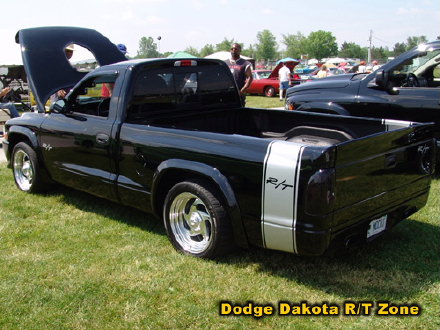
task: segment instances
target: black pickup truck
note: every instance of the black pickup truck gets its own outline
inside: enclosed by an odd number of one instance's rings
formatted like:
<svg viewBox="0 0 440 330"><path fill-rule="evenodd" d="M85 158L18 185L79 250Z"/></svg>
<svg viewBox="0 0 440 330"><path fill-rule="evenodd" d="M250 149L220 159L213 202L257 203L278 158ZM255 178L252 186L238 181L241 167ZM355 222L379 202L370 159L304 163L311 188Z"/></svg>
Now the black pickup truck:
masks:
<svg viewBox="0 0 440 330"><path fill-rule="evenodd" d="M34 193L50 187L49 182L55 182L152 213L163 219L170 240L177 250L199 257L213 257L228 252L237 246L244 247L251 245L305 255L320 255L338 248L375 239L425 205L429 192L434 158L431 125L385 120L355 118L266 109L244 108L230 71L223 61L203 59L174 59L126 60L110 41L94 30L68 27L48 27L20 30L16 38L20 45L30 85L35 95L39 110L8 121L6 125L7 138L3 143L18 189ZM73 69L63 54L64 47L71 43L79 44L95 54L101 67L87 74ZM56 102L50 110L45 109L46 100L58 89L72 87L66 99ZM104 85L111 88L111 97L104 97L101 92Z"/></svg>
<svg viewBox="0 0 440 330"><path fill-rule="evenodd" d="M400 55L377 70L369 74L353 74L334 76L322 79L318 79L290 88L287 92L285 108L291 110L365 117L382 118L419 122L435 122L434 135L440 142L440 40L420 45L409 51Z"/></svg>

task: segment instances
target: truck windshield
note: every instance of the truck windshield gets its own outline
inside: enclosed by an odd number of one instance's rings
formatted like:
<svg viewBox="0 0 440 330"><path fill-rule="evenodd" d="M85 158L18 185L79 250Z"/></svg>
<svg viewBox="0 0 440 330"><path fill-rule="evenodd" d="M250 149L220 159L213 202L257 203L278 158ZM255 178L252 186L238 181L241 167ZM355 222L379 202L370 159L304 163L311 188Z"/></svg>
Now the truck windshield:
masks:
<svg viewBox="0 0 440 330"><path fill-rule="evenodd" d="M413 73L417 75L420 75L430 67L437 66L440 60L440 50L433 50L435 51L422 52L417 56L408 60L400 65L401 66L396 67L395 72L406 73Z"/></svg>

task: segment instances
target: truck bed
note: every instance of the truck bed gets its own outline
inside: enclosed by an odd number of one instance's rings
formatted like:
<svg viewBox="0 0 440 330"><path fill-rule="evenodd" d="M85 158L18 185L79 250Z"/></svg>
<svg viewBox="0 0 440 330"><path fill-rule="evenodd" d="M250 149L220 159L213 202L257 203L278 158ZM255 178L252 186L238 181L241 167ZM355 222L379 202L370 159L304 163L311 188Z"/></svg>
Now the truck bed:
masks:
<svg viewBox="0 0 440 330"><path fill-rule="evenodd" d="M292 116L292 112L266 109L240 108L236 109L219 109L202 112L203 114L188 111L180 112L169 111L168 113L162 111L157 117L150 113L148 117L128 121L131 123L178 129L202 131L215 133L244 135L259 138L300 142L305 144L327 146L386 131L388 127L380 120L362 121L347 117L345 121L324 114L313 117L298 113Z"/></svg>

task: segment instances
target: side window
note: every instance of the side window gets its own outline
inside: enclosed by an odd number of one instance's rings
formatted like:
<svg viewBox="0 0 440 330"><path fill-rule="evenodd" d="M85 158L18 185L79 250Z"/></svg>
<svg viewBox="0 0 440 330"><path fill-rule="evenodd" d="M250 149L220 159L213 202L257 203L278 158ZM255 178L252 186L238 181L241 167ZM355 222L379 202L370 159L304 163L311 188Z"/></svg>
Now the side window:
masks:
<svg viewBox="0 0 440 330"><path fill-rule="evenodd" d="M78 87L74 90L69 98L69 109L73 112L102 117L108 117L111 98L117 76L116 74L106 74L108 75L95 76L85 81Z"/></svg>
<svg viewBox="0 0 440 330"><path fill-rule="evenodd" d="M433 78L438 81L440 81L440 65L437 65L433 70Z"/></svg>

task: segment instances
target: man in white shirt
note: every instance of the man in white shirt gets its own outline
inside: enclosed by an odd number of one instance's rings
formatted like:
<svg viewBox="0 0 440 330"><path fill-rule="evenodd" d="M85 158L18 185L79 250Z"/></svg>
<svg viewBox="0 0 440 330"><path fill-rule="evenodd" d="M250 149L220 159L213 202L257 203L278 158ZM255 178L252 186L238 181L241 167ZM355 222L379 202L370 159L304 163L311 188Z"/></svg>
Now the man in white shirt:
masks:
<svg viewBox="0 0 440 330"><path fill-rule="evenodd" d="M365 61L361 61L359 67L358 65L357 73L365 73L366 71L366 63Z"/></svg>
<svg viewBox="0 0 440 330"><path fill-rule="evenodd" d="M278 75L280 83L279 93L280 99L281 102L283 99L283 97L284 91L288 89L289 87L291 73L289 68L288 68L284 62L281 64L283 65L279 70Z"/></svg>

